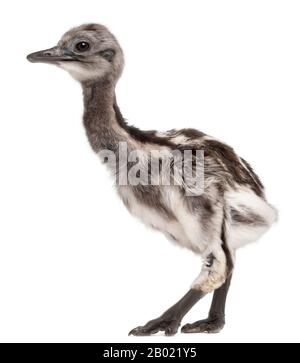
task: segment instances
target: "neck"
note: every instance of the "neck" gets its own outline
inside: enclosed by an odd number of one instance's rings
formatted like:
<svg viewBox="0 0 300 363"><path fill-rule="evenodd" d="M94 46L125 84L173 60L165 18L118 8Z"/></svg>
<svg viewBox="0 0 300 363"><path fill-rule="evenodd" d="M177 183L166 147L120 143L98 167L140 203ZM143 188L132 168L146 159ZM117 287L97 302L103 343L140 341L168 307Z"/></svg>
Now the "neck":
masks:
<svg viewBox="0 0 300 363"><path fill-rule="evenodd" d="M156 136L155 131L142 131L135 127L128 125L123 118L116 102L115 91L115 83L108 79L87 83L82 83L84 98L84 114L83 118L86 131L89 141L94 151L98 152L103 149L107 149L112 151L117 154L120 142L127 142L128 146L132 148L142 147L147 144L153 144L172 147L174 146L167 137Z"/></svg>
<svg viewBox="0 0 300 363"><path fill-rule="evenodd" d="M115 84L109 80L102 80L92 83L82 83L84 98L84 114L83 118L84 124L89 141L94 151L98 152L103 149L107 149L116 152L120 141L127 141L127 135L125 131L118 122L116 115Z"/></svg>

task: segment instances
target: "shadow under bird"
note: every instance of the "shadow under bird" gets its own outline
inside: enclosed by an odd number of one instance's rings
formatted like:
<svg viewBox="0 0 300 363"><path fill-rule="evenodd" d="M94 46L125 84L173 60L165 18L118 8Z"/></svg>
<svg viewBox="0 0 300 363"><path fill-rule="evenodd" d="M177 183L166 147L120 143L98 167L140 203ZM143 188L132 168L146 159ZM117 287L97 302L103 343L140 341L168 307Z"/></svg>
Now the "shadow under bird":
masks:
<svg viewBox="0 0 300 363"><path fill-rule="evenodd" d="M203 179L203 193L188 193L189 186L184 177L180 182L167 185L161 182L155 185L147 183L123 184L117 182L120 172L115 173L117 191L129 211L147 225L164 233L169 239L182 246L191 250L202 258L202 265L198 265L200 272L185 295L176 303L159 317L133 329L129 334L136 335L149 335L162 331L168 336L176 333L185 314L206 294L213 292L213 297L209 313L206 319L182 326L181 331L185 333L196 333L200 332L215 333L221 330L225 323L225 303L235 262L235 253L236 249L258 239L276 221L277 212L267 201L262 183L251 167L244 159L240 158L230 146L195 129L187 128L163 132L153 131L143 131L126 123L116 102L115 87L122 72L124 63L123 52L115 36L104 25L94 24L84 24L65 33L55 47L28 55L28 61L53 64L69 72L82 85L84 100L84 111L83 122L89 142L94 152L100 155L104 149L113 153L117 164L121 162L122 154L119 143L126 143L129 152L137 151L140 159L140 174L150 174L146 157L157 155L161 152L169 155L176 151L183 153L187 150L192 150L192 156L199 150L203 152L204 158ZM171 180L175 179L176 163L172 163ZM165 172L161 167L159 178L160 182L166 177ZM105 162L109 169L113 170L113 162ZM128 169L134 164L126 159ZM192 163L192 169L198 164L195 156L196 163Z"/></svg>

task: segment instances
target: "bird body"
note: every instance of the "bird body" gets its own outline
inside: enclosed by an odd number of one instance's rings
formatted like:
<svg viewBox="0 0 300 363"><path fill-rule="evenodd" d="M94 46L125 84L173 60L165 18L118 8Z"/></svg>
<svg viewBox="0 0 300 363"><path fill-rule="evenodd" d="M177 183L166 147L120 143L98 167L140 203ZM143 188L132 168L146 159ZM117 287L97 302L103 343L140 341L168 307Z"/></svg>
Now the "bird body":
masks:
<svg viewBox="0 0 300 363"><path fill-rule="evenodd" d="M29 61L53 63L66 70L82 84L84 98L84 114L83 119L86 133L92 148L112 172L116 182L117 191L128 210L145 224L165 234L167 238L180 245L191 250L202 257L203 263L199 276L193 282L190 290L182 299L159 318L151 321L144 326L133 329L130 334L139 335L147 335L162 330L168 335L176 332L184 315L201 297L210 292L215 291L209 318L183 327L182 332L217 332L225 325L224 314L226 296L234 264L236 248L257 240L276 220L277 212L267 201L262 183L248 163L237 155L231 147L214 138L194 129L171 130L166 132L150 131L142 131L126 123L116 102L115 86L123 68L123 52L116 39L105 27L95 24L86 24L71 30L64 35L56 47L29 55ZM191 177L177 178L182 175L182 165L177 164L174 154L185 156L189 150ZM198 189L192 193L190 180L201 163L202 183ZM126 166L126 176L132 174L134 182L120 183ZM157 183L151 183L154 170L156 170ZM169 168L165 169L165 160L170 161ZM126 159L124 149L119 147L126 144ZM169 179L170 183L164 182Z"/></svg>
<svg viewBox="0 0 300 363"><path fill-rule="evenodd" d="M237 162L255 188L251 188L251 184L242 184L233 179L227 185L227 178L228 169L221 159L217 167L223 167L224 178L220 177L220 171L218 177L209 179L205 186L204 192L199 196L184 196L179 186L163 186L158 187L144 186L118 186L118 193L131 213L142 220L147 225L163 232L169 237L181 245L201 254L207 249L208 254L210 243L219 239L222 225L223 215L225 209L228 226L228 243L233 250L257 240L273 223L277 217L276 210L266 201L263 189L257 184L255 175L252 170L247 168L241 159L236 156ZM193 145L189 145L189 141L183 144L177 144L174 139L174 147L187 148L197 146L198 150L205 149L207 144L209 148L210 141L215 142L211 137L208 141L204 135L203 137L193 141ZM213 168L218 159L212 159ZM256 194L255 187L259 187L260 193ZM209 167L209 159L205 165ZM158 208L158 200L162 207ZM180 129L175 133L181 133ZM151 201L155 200L154 206Z"/></svg>

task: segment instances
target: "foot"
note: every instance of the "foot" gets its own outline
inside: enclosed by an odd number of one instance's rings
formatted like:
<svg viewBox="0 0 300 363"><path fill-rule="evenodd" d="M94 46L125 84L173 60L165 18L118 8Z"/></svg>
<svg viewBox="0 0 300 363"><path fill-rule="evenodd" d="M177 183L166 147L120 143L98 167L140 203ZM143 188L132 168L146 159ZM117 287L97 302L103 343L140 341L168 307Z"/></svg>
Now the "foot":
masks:
<svg viewBox="0 0 300 363"><path fill-rule="evenodd" d="M181 332L184 333L216 333L220 332L223 328L225 324L225 320L223 316L219 317L215 316L216 317L210 317L206 319L202 320L200 320L192 324L187 324L182 327Z"/></svg>
<svg viewBox="0 0 300 363"><path fill-rule="evenodd" d="M169 318L165 317L161 317L150 321L148 323L143 326L138 326L140 327L135 328L129 332L129 335L140 336L145 336L154 334L160 331L164 331L164 332L166 336L170 336L176 334L180 325L180 320L175 318Z"/></svg>

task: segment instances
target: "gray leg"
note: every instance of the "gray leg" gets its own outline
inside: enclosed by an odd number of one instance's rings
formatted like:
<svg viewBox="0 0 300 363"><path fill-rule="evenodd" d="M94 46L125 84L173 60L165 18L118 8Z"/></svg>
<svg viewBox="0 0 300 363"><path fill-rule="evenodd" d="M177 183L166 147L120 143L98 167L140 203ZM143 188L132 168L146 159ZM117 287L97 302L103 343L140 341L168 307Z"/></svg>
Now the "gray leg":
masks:
<svg viewBox="0 0 300 363"><path fill-rule="evenodd" d="M166 335L175 335L180 325L182 319L185 315L205 294L199 290L191 289L183 297L183 298L170 308L158 318L150 321L146 324L144 326L140 326L130 331L129 335L141 336L154 334L160 331L164 331Z"/></svg>
<svg viewBox="0 0 300 363"><path fill-rule="evenodd" d="M209 317L206 319L198 321L192 324L187 324L182 327L181 331L184 333L199 333L203 332L210 333L218 333L224 327L225 323L225 309L226 299L230 284L232 274L227 279L223 285L216 290L214 292L213 298L211 306L209 313Z"/></svg>

